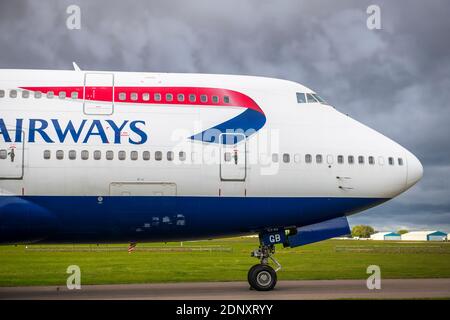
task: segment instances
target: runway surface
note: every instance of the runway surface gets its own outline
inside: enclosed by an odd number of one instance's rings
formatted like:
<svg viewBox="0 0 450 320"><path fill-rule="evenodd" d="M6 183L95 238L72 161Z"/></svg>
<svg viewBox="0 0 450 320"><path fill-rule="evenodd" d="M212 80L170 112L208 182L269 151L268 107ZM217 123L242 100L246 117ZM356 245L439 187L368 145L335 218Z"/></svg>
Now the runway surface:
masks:
<svg viewBox="0 0 450 320"><path fill-rule="evenodd" d="M67 300L76 299L132 299L177 300L207 300L218 299L222 300L261 299L352 299L356 298L369 299L396 299L419 298L435 298L450 297L450 279L387 279L382 281L380 290L367 290L366 280L330 280L296 281L279 281L275 290L268 292L258 292L250 289L246 282L219 282L197 283L150 284L96 285L85 285L79 290L68 290L65 286L57 287L53 286L15 287L0 287L0 299L63 299Z"/></svg>

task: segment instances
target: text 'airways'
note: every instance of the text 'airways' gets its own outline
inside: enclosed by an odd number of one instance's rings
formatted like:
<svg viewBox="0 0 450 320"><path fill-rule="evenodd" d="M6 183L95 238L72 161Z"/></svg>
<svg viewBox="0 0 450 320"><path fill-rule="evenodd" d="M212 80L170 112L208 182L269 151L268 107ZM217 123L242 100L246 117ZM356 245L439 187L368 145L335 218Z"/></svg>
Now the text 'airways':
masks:
<svg viewBox="0 0 450 320"><path fill-rule="evenodd" d="M34 143L37 139L41 139L47 143L56 143L54 142L64 143L67 139L71 139L76 143L88 143L91 138L98 137L102 143L107 144L111 143L118 144L125 142L136 145L144 144L148 138L145 128L146 123L142 120L124 120L121 122L116 122L112 120L85 120L75 123L70 120L63 124L57 119L52 119L48 120L42 119L15 119L15 127L11 128L5 124L4 119L0 118L0 135L5 142L9 142L22 143L24 139L30 143ZM25 127L27 129L24 138L22 133ZM131 132L135 135L133 137L129 136Z"/></svg>

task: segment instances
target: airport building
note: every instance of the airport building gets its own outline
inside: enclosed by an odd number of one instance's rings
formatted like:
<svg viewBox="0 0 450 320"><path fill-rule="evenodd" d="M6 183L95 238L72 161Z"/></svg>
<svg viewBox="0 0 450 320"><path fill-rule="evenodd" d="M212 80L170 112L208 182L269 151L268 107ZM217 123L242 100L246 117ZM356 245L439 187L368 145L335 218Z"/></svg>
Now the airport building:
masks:
<svg viewBox="0 0 450 320"><path fill-rule="evenodd" d="M393 232L377 232L379 233L372 234L370 237L371 240L397 240L397 241L401 240L401 235L397 233Z"/></svg>
<svg viewBox="0 0 450 320"><path fill-rule="evenodd" d="M403 240L410 241L446 241L448 238L448 234L440 231L413 231L405 234L401 235L401 239Z"/></svg>

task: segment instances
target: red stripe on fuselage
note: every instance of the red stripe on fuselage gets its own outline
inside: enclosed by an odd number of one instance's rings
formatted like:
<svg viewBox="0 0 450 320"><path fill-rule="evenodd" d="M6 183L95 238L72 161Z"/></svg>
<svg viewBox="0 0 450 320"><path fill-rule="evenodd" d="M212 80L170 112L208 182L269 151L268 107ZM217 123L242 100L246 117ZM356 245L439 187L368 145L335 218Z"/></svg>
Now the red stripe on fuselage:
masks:
<svg viewBox="0 0 450 320"><path fill-rule="evenodd" d="M22 89L34 91L39 91L46 95L49 92L53 92L56 100L60 92L65 92L68 100L73 92L78 92L78 99L84 100L110 102L114 101L117 105L121 103L171 105L197 105L231 107L245 107L259 112L265 114L254 100L246 95L233 90L218 88L190 87L99 87L89 86L85 87L81 86L77 87L70 86L64 87L55 87L20 87ZM160 101L155 101L155 94L159 93L162 96ZM126 97L123 101L118 98L120 93L125 93ZM149 100L143 100L143 94L149 93ZM179 101L178 97L179 93L184 95L184 101ZM195 101L189 101L189 95L195 94ZM207 102L201 101L201 95L207 95ZM172 101L167 100L166 94L172 94ZM213 96L218 96L218 102L213 102ZM132 94L137 94L137 98L132 101ZM229 103L225 102L224 97L229 97Z"/></svg>

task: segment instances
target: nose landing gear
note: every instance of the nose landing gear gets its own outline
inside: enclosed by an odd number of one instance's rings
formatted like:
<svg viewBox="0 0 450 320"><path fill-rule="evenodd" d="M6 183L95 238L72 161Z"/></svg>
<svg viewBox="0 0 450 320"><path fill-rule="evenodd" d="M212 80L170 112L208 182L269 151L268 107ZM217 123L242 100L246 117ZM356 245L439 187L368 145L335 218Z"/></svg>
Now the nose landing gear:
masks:
<svg viewBox="0 0 450 320"><path fill-rule="evenodd" d="M260 291L267 291L271 290L275 287L277 280L277 276L276 272L281 269L281 265L273 258L276 244L281 244L285 247L296 247L320 241L334 237L350 233L350 229L348 223L347 218L344 216L301 227L272 228L260 231L259 236L260 244L259 249L253 251L252 256L260 259L260 264L255 265L248 271L248 281L252 289ZM277 267L275 270L268 265L270 259Z"/></svg>
<svg viewBox="0 0 450 320"><path fill-rule="evenodd" d="M275 286L277 282L277 276L276 272L280 270L281 266L276 259L272 256L275 252L275 245L266 245L262 243L261 244L258 250L253 251L251 255L256 258L260 259L260 264L257 264L251 267L248 273L248 281L251 288L260 291L268 291L272 290ZM273 261L277 267L275 270L269 265L269 260Z"/></svg>

